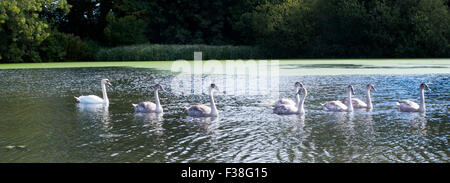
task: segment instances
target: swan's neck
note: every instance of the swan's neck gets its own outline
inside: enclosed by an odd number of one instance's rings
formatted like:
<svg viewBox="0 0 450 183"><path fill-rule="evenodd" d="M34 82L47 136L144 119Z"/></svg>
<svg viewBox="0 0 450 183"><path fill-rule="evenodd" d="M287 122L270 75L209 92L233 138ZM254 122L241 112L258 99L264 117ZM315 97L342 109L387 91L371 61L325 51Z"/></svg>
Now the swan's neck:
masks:
<svg viewBox="0 0 450 183"><path fill-rule="evenodd" d="M298 111L299 114L303 114L305 113L304 106L304 102L306 98L307 94L307 90L304 88L301 90L303 91L303 95L301 99L298 103L297 105ZM299 94L297 94L297 98L299 98Z"/></svg>
<svg viewBox="0 0 450 183"><path fill-rule="evenodd" d="M371 99L370 92L370 88L366 90L366 95L367 109L372 109L373 107L373 105Z"/></svg>
<svg viewBox="0 0 450 183"><path fill-rule="evenodd" d="M217 116L218 115L218 111L216 107L216 105L214 99L213 92L211 89L209 92L210 101L211 115Z"/></svg>
<svg viewBox="0 0 450 183"><path fill-rule="evenodd" d="M109 101L107 94L106 89L106 88L105 84L103 84L101 85L102 89L102 92L104 103L107 103L108 105Z"/></svg>
<svg viewBox="0 0 450 183"><path fill-rule="evenodd" d="M420 99L419 112L425 112L426 110L425 104L424 89L420 89Z"/></svg>
<svg viewBox="0 0 450 183"><path fill-rule="evenodd" d="M348 89L348 101L349 105L348 106L348 110L349 112L353 111L352 96L352 94L351 89Z"/></svg>
<svg viewBox="0 0 450 183"><path fill-rule="evenodd" d="M300 95L298 93L300 89L300 87L296 87L296 94L297 92L296 96L295 100L297 100L294 102L298 103L300 100Z"/></svg>
<svg viewBox="0 0 450 183"><path fill-rule="evenodd" d="M162 112L162 107L160 103L159 97L158 90L155 90L154 93L156 107L156 111L158 112Z"/></svg>

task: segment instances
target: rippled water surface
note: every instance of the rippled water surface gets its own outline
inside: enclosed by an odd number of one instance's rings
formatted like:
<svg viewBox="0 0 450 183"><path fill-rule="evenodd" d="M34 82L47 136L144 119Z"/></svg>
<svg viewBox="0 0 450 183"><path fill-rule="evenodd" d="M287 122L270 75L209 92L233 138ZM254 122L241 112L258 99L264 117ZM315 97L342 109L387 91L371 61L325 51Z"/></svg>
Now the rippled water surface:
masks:
<svg viewBox="0 0 450 183"><path fill-rule="evenodd" d="M271 105L277 98L272 95L274 91L257 95L230 95L222 92L215 95L220 116L216 119L187 117L182 108L193 104L208 103L207 94L179 95L168 85L176 75L170 72L144 68L106 67L102 68L24 69L0 70L0 162L449 162L449 142L450 132L449 111L450 89L449 74L383 75L344 75L296 76L288 75L280 76L280 91L276 91L281 97L294 98L293 83L302 80L309 92L305 105L307 112L305 116L290 115L280 116L272 113ZM345 98L345 87L350 83L355 86L356 97L364 99L364 86L368 83L373 83L378 91L372 93L374 111L357 110L352 113L335 113L322 111L319 103L331 100ZM155 83L161 83L166 87L166 91L159 94L165 111L164 115L135 114L130 104L145 100L153 100L151 86ZM425 93L427 110L426 114L412 113L401 113L396 110L395 102L401 99L419 100L418 86L422 82L427 82L432 91ZM100 95L99 78L109 78L113 85L108 91L110 106L84 106L76 103L74 96L90 94ZM220 81L223 75L216 75L208 78L216 82ZM228 87L218 84L222 91L227 91ZM290 70L299 68L288 66Z"/></svg>

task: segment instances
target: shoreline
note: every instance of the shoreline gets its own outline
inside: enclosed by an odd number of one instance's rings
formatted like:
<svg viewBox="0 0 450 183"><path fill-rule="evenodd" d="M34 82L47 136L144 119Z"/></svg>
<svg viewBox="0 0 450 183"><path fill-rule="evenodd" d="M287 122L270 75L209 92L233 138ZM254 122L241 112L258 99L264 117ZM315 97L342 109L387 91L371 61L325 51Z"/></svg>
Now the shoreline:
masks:
<svg viewBox="0 0 450 183"><path fill-rule="evenodd" d="M450 59L319 59L315 60L309 59L281 59L279 60L264 60L267 61L277 61L278 65L280 75L292 76L293 75L364 75L377 74L450 74ZM97 61L93 62L57 62L35 63L14 63L0 64L0 70L19 69L47 69L70 68L85 68L118 67L145 68L166 71L171 71L172 65L175 61ZM225 68L226 60L219 60L218 68ZM216 74L227 74L223 71L219 70ZM204 63L215 60L204 60ZM194 61L188 61L192 66ZM240 60L245 62L250 60Z"/></svg>

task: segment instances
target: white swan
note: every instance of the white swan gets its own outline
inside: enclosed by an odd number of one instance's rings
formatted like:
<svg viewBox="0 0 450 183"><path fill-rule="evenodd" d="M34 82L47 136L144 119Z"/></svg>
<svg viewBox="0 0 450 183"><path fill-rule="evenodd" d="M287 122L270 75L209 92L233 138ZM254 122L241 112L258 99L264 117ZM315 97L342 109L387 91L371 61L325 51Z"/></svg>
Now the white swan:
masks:
<svg viewBox="0 0 450 183"><path fill-rule="evenodd" d="M295 106L298 102L300 99L299 100L299 95L296 95L295 102L290 99L283 98L276 101L274 105L276 107L282 105L293 105ZM296 82L295 85L295 89L296 93L298 93L300 88L300 84L301 84L300 82Z"/></svg>
<svg viewBox="0 0 450 183"><path fill-rule="evenodd" d="M218 116L218 111L215 104L213 93L214 90L220 91L218 87L214 84L211 84L209 87L210 107L201 104L192 106L188 108L186 108L186 110L189 116L196 117L214 117Z"/></svg>
<svg viewBox="0 0 450 183"><path fill-rule="evenodd" d="M306 89L302 83L298 83L299 88L303 89L302 90L298 90L296 94L296 98L299 98L300 93L303 92L303 96L302 96L301 100L297 100L297 101L295 105L283 104L278 105L273 108L273 112L280 115L295 114L304 114L305 112L304 106L304 102L306 98L307 94L307 90Z"/></svg>
<svg viewBox="0 0 450 183"><path fill-rule="evenodd" d="M373 107L372 101L371 99L370 92L371 90L376 91L376 90L374 86L375 85L370 84L366 85L366 102L364 102L361 100L357 98L352 98L352 102L353 108L355 108L362 109L360 108L372 109ZM344 99L344 100L341 101L348 107L349 105L349 101Z"/></svg>
<svg viewBox="0 0 450 183"><path fill-rule="evenodd" d="M348 85L348 96L349 106L346 105L340 101L336 100L327 102L328 103L321 104L324 110L329 111L340 112L349 111L347 112L352 112L353 110L353 106L352 102L350 102L352 99L352 93L354 96L354 90L352 85Z"/></svg>
<svg viewBox="0 0 450 183"><path fill-rule="evenodd" d="M429 89L428 85L422 82L419 88L420 92L420 104L418 104L409 100L402 100L396 103L398 107L400 112L425 112L426 110L424 93L424 89L431 91L431 89Z"/></svg>
<svg viewBox="0 0 450 183"><path fill-rule="evenodd" d="M101 85L103 98L97 97L99 96L91 95L85 96L75 97L76 100L82 104L109 104L109 100L107 95L106 88L105 84L111 85L110 81L107 79L102 79L101 81Z"/></svg>
<svg viewBox="0 0 450 183"><path fill-rule="evenodd" d="M137 104L132 104L135 110L135 112L152 113L162 113L163 111L163 109L160 103L158 92L159 90L164 91L165 91L161 84L156 84L154 87L154 93L155 103L149 101L141 102Z"/></svg>

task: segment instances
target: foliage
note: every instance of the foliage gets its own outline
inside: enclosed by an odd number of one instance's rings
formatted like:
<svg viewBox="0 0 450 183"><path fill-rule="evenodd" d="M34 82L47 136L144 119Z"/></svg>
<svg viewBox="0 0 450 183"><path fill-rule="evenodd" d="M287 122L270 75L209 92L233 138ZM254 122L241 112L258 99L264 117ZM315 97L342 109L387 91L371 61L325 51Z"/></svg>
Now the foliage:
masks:
<svg viewBox="0 0 450 183"><path fill-rule="evenodd" d="M99 49L95 42L91 40L84 41L80 39L81 38L72 34L61 33L55 30L51 34L42 44L40 48L41 56L42 59L48 61L82 61L93 60L96 53Z"/></svg>
<svg viewBox="0 0 450 183"><path fill-rule="evenodd" d="M94 40L99 41L104 41L103 36L103 30L106 26L106 16L108 12L110 12L112 5L116 0L66 0L72 6L69 13L64 15L54 22L57 29L62 32L67 33L71 33L84 38L88 37Z"/></svg>
<svg viewBox="0 0 450 183"><path fill-rule="evenodd" d="M9 0L5 1L0 1L0 62L12 62L35 61L40 61L39 53L37 49L41 42L45 40L49 35L49 26L46 22L40 18L39 14L43 9L44 7L48 9L60 9L68 12L70 7L65 0Z"/></svg>
<svg viewBox="0 0 450 183"><path fill-rule="evenodd" d="M308 57L319 58L402 57L410 58L419 57L450 57L449 30L450 17L449 9L442 0L404 0L400 1L388 0L285 0L281 2L271 2L258 6L255 11L244 16L249 17L257 43L267 48L274 48L281 57L294 58Z"/></svg>
<svg viewBox="0 0 450 183"><path fill-rule="evenodd" d="M145 53L157 54L152 56L138 54L133 57L145 60L158 60L179 57L165 54L180 54L179 58L189 58L186 50L197 48L207 49L219 58L239 58L228 54L242 55L243 59L264 56L268 58L381 58L450 57L450 5L448 0L264 0L219 0L215 1L193 0L18 0L2 0L0 4L0 62L87 60L94 57L119 59L122 53L124 59L137 60L132 57L135 52L129 50L143 49ZM205 45L248 45L242 47L238 46L210 47ZM99 45L106 47L97 54ZM216 51L228 48L234 51ZM250 50L252 56L243 53ZM111 50L118 50L118 53L110 53ZM156 45L145 45L141 43L151 43ZM233 50L241 47L244 51ZM105 54L109 56L97 57Z"/></svg>
<svg viewBox="0 0 450 183"><path fill-rule="evenodd" d="M108 24L104 30L105 38L108 44L108 45L112 46L125 45L142 43L147 42L147 40L144 34L146 27L146 22L141 19L136 18L136 16L132 15L125 16L121 18L116 18L114 14L111 11L106 18Z"/></svg>
<svg viewBox="0 0 450 183"><path fill-rule="evenodd" d="M202 52L203 60L214 59L220 60L229 59L257 59L268 58L270 57L265 50L257 47L245 46L221 46L199 45L173 45L141 44L140 45L122 46L111 48L103 48L97 53L96 60L103 61L109 60L118 61L153 61L176 60L184 59L185 60L193 60L193 54L198 51Z"/></svg>

